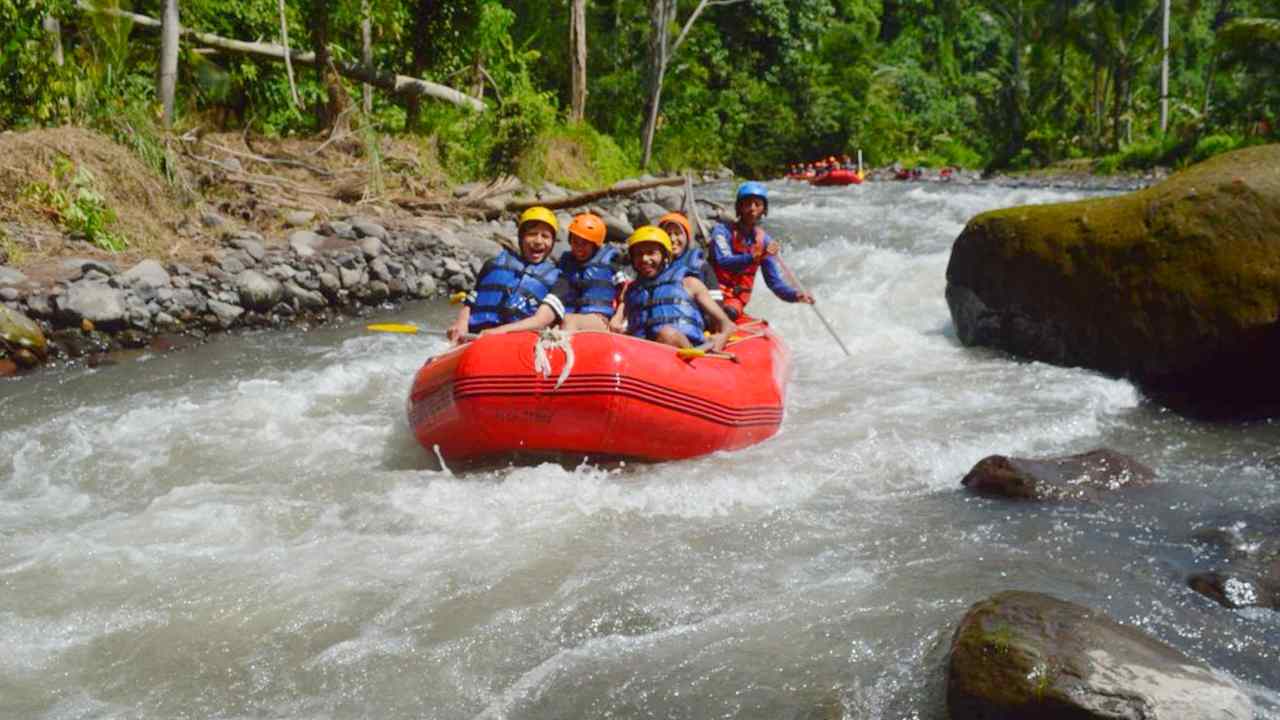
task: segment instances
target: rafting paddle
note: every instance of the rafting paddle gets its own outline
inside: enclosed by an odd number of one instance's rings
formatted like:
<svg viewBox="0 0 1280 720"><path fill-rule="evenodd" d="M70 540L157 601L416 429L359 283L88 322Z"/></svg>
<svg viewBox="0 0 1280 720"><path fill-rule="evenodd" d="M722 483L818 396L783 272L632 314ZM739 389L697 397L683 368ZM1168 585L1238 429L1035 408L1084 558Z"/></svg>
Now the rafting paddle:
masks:
<svg viewBox="0 0 1280 720"><path fill-rule="evenodd" d="M396 323L375 323L367 326L366 329L370 331L404 334L416 334L440 337L447 337L447 331L419 328L417 325ZM476 338L477 336L473 334L466 334L462 336L462 340L471 340Z"/></svg>
<svg viewBox="0 0 1280 720"><path fill-rule="evenodd" d="M697 347L681 348L676 351L676 354L680 359L689 360L694 358L707 357L730 360L735 363L741 362L734 353L723 351L716 351L701 346Z"/></svg>
<svg viewBox="0 0 1280 720"><path fill-rule="evenodd" d="M847 357L852 357L851 353L837 334L830 323L816 306L816 297L815 302L811 303L810 306L828 331L835 340ZM802 293L809 294L811 298L813 297L801 283L795 275L783 261L779 255L775 255L779 265L789 277L793 285Z"/></svg>

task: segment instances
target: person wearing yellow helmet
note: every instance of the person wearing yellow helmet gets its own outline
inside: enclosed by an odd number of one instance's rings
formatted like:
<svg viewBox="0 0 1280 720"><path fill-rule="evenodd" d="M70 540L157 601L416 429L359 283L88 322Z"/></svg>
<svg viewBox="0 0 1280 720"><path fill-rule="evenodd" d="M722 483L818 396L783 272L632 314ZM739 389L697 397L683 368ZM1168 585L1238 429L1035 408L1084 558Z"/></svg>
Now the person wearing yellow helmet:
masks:
<svg viewBox="0 0 1280 720"><path fill-rule="evenodd" d="M705 284L698 278L688 275L686 266L672 263L673 248L670 236L659 227L641 226L628 239L628 254L637 277L628 286L611 323L614 329L624 326L630 335L682 348L700 345L704 340L704 314L711 319L715 330L709 339L713 349L722 350L734 324L712 298Z"/></svg>
<svg viewBox="0 0 1280 720"><path fill-rule="evenodd" d="M447 336L456 343L468 333L476 333L533 316L543 299L559 278L560 272L550 257L559 227L554 214L546 207L536 206L524 211L518 220L519 256L504 249L482 267L473 290L468 294L453 325L447 330Z"/></svg>
<svg viewBox="0 0 1280 720"><path fill-rule="evenodd" d="M615 308L619 286L626 282L625 256L618 246L605 244L607 230L604 220L593 213L581 213L573 218L568 229L570 249L561 256L558 264L559 278L543 298L535 313L524 319L483 330L481 334L498 334L510 332L540 330L560 321L566 331L608 331L608 321Z"/></svg>

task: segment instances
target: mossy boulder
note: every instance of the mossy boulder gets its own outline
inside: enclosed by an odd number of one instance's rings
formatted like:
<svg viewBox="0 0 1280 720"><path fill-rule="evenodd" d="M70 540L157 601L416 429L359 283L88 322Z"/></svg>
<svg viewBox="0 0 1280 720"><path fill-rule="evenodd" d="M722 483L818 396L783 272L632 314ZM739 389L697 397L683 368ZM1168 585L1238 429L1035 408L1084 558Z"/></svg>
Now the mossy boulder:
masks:
<svg viewBox="0 0 1280 720"><path fill-rule="evenodd" d="M1149 188L1122 196L986 212L972 219L954 243L947 271L946 296L959 338L965 344L997 347L1024 357L1062 365L1080 366L1134 379L1155 398L1175 408L1200 415L1260 417L1280 413L1280 383L1275 380L1280 351L1280 145L1265 145L1217 156Z"/></svg>
<svg viewBox="0 0 1280 720"><path fill-rule="evenodd" d="M9 356L17 365L29 367L43 361L47 355L46 339L39 325L25 315L4 305L0 305L0 357Z"/></svg>
<svg viewBox="0 0 1280 720"><path fill-rule="evenodd" d="M948 658L947 703L951 718L1019 720L1024 719L1121 720L1249 720L1254 717L1253 703L1233 680L1136 629L1118 623L1094 610L1038 593L1007 590L975 604L963 618L955 634Z"/></svg>

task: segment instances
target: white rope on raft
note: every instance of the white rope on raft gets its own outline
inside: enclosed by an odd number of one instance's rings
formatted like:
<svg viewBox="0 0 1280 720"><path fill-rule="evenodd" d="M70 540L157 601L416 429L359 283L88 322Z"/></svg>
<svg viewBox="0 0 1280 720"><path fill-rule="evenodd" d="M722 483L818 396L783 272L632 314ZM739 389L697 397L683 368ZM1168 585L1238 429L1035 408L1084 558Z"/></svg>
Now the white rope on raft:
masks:
<svg viewBox="0 0 1280 720"><path fill-rule="evenodd" d="M554 388L558 390L570 374L575 358L571 342L571 335L558 328L547 328L542 330L535 345L534 354L534 369L545 378L550 376L552 370L548 351L555 349L559 349L566 355L564 364Z"/></svg>

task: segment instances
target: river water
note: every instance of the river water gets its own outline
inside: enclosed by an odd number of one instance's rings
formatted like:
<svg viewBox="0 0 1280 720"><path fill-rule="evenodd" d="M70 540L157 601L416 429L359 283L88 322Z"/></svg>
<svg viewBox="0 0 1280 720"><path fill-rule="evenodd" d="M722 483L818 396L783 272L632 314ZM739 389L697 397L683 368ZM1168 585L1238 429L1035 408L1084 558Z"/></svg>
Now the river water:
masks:
<svg viewBox="0 0 1280 720"><path fill-rule="evenodd" d="M833 190L775 182L768 225L854 355L845 359L811 310L758 293L752 307L779 328L796 353L786 420L778 436L751 449L684 462L602 468L541 465L454 476L416 447L405 424L404 401L414 370L444 343L434 338L365 333L359 324L224 338L192 350L109 367L50 372L0 386L0 718L941 718L945 648L968 605L1002 589L1036 590L1095 607L1233 675L1255 698L1261 717L1280 717L1280 612L1224 609L1185 588L1185 576L1215 560L1190 534L1220 514L1280 504L1280 424L1213 425L1183 419L1150 404L1127 382L959 346L943 296L949 248L968 218L984 209L1080 197L1063 191L889 183ZM1116 448L1156 468L1158 484L1092 505L1038 506L970 497L958 483L974 462L991 453L1040 456L1080 452L1100 446ZM420 303L378 317L444 325L452 310ZM733 189L724 184L708 192L725 201Z"/></svg>

